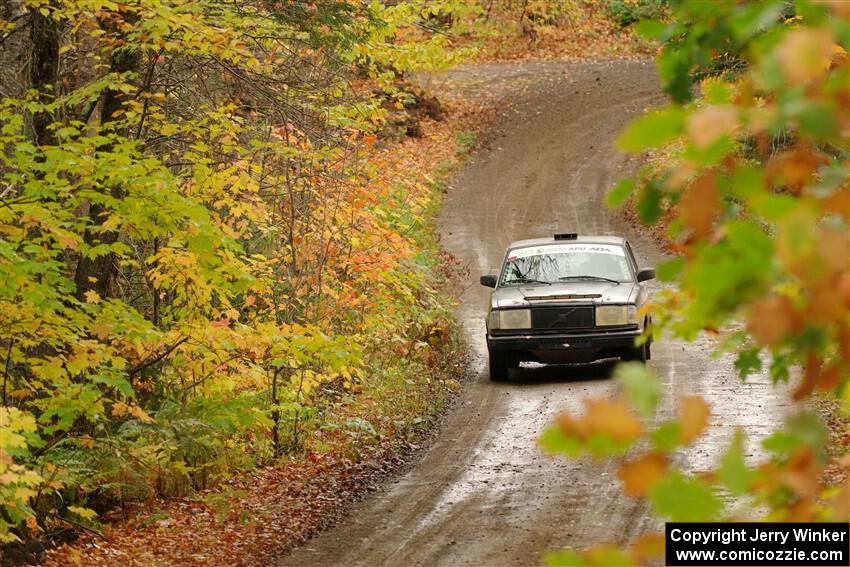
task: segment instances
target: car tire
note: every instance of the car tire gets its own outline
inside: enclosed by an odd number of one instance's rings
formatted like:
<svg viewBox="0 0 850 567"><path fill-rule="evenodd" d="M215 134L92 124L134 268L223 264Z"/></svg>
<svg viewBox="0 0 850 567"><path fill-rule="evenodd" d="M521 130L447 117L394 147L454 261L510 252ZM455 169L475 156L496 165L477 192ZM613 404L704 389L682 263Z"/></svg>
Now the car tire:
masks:
<svg viewBox="0 0 850 567"><path fill-rule="evenodd" d="M621 357L623 361L638 361L645 364L651 357L651 347L649 342L647 342L642 345L634 348L627 354Z"/></svg>
<svg viewBox="0 0 850 567"><path fill-rule="evenodd" d="M511 367L510 360L505 355L491 352L489 355L489 373L491 381L505 381L508 377L509 368Z"/></svg>

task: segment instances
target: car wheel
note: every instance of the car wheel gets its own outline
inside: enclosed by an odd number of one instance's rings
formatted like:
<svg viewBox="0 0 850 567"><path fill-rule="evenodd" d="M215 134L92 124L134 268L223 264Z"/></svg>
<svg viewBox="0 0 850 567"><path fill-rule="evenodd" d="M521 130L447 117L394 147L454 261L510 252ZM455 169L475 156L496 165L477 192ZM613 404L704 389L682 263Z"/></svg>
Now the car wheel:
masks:
<svg viewBox="0 0 850 567"><path fill-rule="evenodd" d="M623 361L637 361L645 363L649 360L651 356L650 343L648 342L631 350L631 352L621 357Z"/></svg>
<svg viewBox="0 0 850 567"><path fill-rule="evenodd" d="M491 352L489 355L489 372L491 381L503 381L507 380L510 366L510 360L505 355Z"/></svg>

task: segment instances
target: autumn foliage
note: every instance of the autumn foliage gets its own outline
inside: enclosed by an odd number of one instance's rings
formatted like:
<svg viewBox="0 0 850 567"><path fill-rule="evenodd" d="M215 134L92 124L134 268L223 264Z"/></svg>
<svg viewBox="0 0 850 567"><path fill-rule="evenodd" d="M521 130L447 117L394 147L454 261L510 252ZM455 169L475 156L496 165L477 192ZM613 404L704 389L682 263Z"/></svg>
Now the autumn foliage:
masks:
<svg viewBox="0 0 850 567"><path fill-rule="evenodd" d="M805 402L815 392L839 398L850 410L850 286L850 168L850 57L849 13L844 3L814 2L706 3L673 1L669 19L638 22L638 33L662 43L655 61L671 103L634 120L620 137L620 148L631 153L655 153L639 179L622 181L609 195L609 203L617 207L633 196L636 213L644 224L662 223L677 255L657 268L660 279L676 284L655 295L653 334L669 333L692 342L702 332L716 337L719 351L731 353L742 381L755 372L766 372L776 383L790 383L790 402L802 402L786 425L761 442L768 459L757 464L745 455L743 430L737 434L713 470L693 475L676 466L675 452L698 443L710 420L710 403L695 395L680 398L676 418L661 418L659 380L646 368L625 364L617 372L623 390L616 399L589 403L584 417L565 416L541 440L548 449L574 456L625 455L618 474L627 495L647 498L658 518L680 521L735 520L755 509L767 521L846 521L850 515L850 480L833 487L823 482L825 467L850 467L850 460L829 463L826 428ZM613 546L551 554L551 565L642 565L664 552L657 535L649 534L626 549Z"/></svg>
<svg viewBox="0 0 850 567"><path fill-rule="evenodd" d="M0 341L3 369L0 416L0 542L32 537L60 522L89 525L102 510L161 495L184 494L303 446L323 416L327 401L371 387L370 375L379 369L411 373L410 361L421 360L422 347L449 340L447 304L434 293L436 258L426 225L439 195L423 176L405 176L404 163L378 150L392 116L417 102L416 95L397 81L406 71L440 69L463 53L446 49L447 37L417 26L425 18L451 14L456 7L443 3L256 2L60 0L26 0L4 4L0 12L2 100L0 104L0 271Z"/></svg>

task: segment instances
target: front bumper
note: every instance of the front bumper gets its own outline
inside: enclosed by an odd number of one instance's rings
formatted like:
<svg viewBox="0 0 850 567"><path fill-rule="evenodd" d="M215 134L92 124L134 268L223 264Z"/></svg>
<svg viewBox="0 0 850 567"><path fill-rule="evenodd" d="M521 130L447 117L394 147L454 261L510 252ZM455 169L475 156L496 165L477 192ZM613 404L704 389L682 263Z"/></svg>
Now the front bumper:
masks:
<svg viewBox="0 0 850 567"><path fill-rule="evenodd" d="M632 329L624 330L598 331L581 333L535 334L487 334L487 344L489 352L507 354L518 360L525 360L550 363L588 361L603 358L622 356L633 351L635 347L635 341L642 333L642 329Z"/></svg>

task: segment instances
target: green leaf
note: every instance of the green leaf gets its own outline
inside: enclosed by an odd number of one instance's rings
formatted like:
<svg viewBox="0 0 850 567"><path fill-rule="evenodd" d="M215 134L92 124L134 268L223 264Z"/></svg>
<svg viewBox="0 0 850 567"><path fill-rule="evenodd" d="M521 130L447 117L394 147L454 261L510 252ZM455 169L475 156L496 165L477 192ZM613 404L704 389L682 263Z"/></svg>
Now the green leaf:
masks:
<svg viewBox="0 0 850 567"><path fill-rule="evenodd" d="M801 446L811 447L823 458L825 454L825 448L828 437L828 432L820 418L815 413L801 413L790 419L786 429L777 431L762 441L762 445L766 450L781 457L785 457Z"/></svg>
<svg viewBox="0 0 850 567"><path fill-rule="evenodd" d="M627 200L631 194L636 182L632 179L622 179L617 184L606 196L606 205L610 208L616 208L622 206Z"/></svg>
<svg viewBox="0 0 850 567"><path fill-rule="evenodd" d="M652 111L631 122L619 138L617 144L620 149L629 152L638 152L653 148L662 146L675 139L683 133L685 121L687 114L684 109L678 106L670 106L664 109Z"/></svg>
<svg viewBox="0 0 850 567"><path fill-rule="evenodd" d="M760 371L762 367L760 356L760 349L749 349L738 353L736 360L734 364L739 373L739 377L743 381L752 373Z"/></svg>
<svg viewBox="0 0 850 567"><path fill-rule="evenodd" d="M732 173L730 186L733 194L743 198L747 198L764 190L764 182L762 172L759 168L751 166L740 166Z"/></svg>
<svg viewBox="0 0 850 567"><path fill-rule="evenodd" d="M724 455L722 456L720 466L718 469L718 477L727 489L734 495L741 495L746 493L756 475L756 473L748 468L744 456L744 437L742 432L737 430L732 442Z"/></svg>
<svg viewBox="0 0 850 567"><path fill-rule="evenodd" d="M798 436L786 431L776 431L762 441L762 445L764 449L772 453L781 454L787 454L792 452L798 447L802 445L802 441Z"/></svg>
<svg viewBox="0 0 850 567"><path fill-rule="evenodd" d="M657 59L658 71L666 92L670 95L674 102L681 104L690 101L692 97L691 89L692 81L691 72L692 64L685 50L666 49Z"/></svg>
<svg viewBox="0 0 850 567"><path fill-rule="evenodd" d="M667 24L657 20L641 20L634 27L635 32L641 37L652 40L662 40L666 39L670 28Z"/></svg>
<svg viewBox="0 0 850 567"><path fill-rule="evenodd" d="M661 200L662 194L655 179L644 185L638 193L637 206L638 215L642 223L649 225L655 223L660 217L662 213L661 206Z"/></svg>
<svg viewBox="0 0 850 567"><path fill-rule="evenodd" d="M656 276L661 281L670 282L675 280L685 267L685 259L681 257L678 257L658 264L656 268Z"/></svg>
<svg viewBox="0 0 850 567"><path fill-rule="evenodd" d="M554 454L565 454L571 457L577 457L582 452L582 446L580 442L573 438L567 437L559 427L552 426L547 428L540 437L539 442L543 449Z"/></svg>
<svg viewBox="0 0 850 567"><path fill-rule="evenodd" d="M547 554L544 559L547 564L551 567L631 567L636 565L631 556L623 550L607 546L592 549L587 553L588 557L586 558L572 550L561 551Z"/></svg>
<svg viewBox="0 0 850 567"><path fill-rule="evenodd" d="M789 195L766 193L759 193L755 198L751 199L750 203L754 211L763 218L768 221L775 222L780 220L787 215L792 212L799 209L799 202L797 198Z"/></svg>
<svg viewBox="0 0 850 567"><path fill-rule="evenodd" d="M668 421L661 425L651 433L650 437L653 447L659 451L664 452L668 452L674 449L682 443L682 438L681 425L676 421Z"/></svg>
<svg viewBox="0 0 850 567"><path fill-rule="evenodd" d="M832 104L828 103L809 101L805 101L800 103L795 113L799 126L801 134L812 137L816 139L826 139L836 134L839 121L836 110Z"/></svg>
<svg viewBox="0 0 850 567"><path fill-rule="evenodd" d="M546 564L552 567L589 567L592 565L587 562L576 552L572 550L564 550L566 551L553 552L547 553L544 558Z"/></svg>
<svg viewBox="0 0 850 567"><path fill-rule="evenodd" d="M723 509L723 504L707 484L697 479L684 476L679 470L671 470L659 482L654 485L649 494L649 498L655 513L672 521L695 522L716 520Z"/></svg>
<svg viewBox="0 0 850 567"><path fill-rule="evenodd" d="M631 446L631 442L625 442L616 440L606 433L596 433L587 439L584 447L590 455L597 457L604 457L626 453Z"/></svg>
<svg viewBox="0 0 850 567"><path fill-rule="evenodd" d="M643 364L636 362L620 363L615 370L614 378L623 386L627 396L639 413L645 417L649 417L654 414L658 401L661 396L661 385L656 376Z"/></svg>

